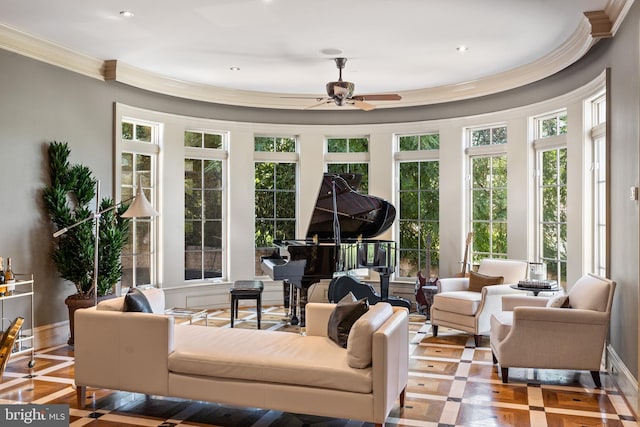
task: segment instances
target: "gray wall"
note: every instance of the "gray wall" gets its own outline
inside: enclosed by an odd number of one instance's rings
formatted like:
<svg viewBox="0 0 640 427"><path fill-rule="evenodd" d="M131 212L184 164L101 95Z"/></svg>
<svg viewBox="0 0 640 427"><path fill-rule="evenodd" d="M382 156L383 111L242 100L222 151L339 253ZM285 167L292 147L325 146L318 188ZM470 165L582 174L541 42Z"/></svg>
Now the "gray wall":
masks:
<svg viewBox="0 0 640 427"><path fill-rule="evenodd" d="M635 3L615 39L600 41L585 58L558 74L535 84L479 99L414 108L383 109L367 112L345 110L337 111L276 111L208 104L154 94L113 82L102 82L5 51L0 50L0 195L2 209L0 224L0 256L13 256L14 270L33 273L36 279L36 326L67 320L63 299L74 291L71 285L61 282L50 259L51 228L41 203L41 193L46 181L45 155L46 141L70 141L72 148L72 162L81 162L90 167L102 182L102 194L111 194L113 173L113 103L118 102L147 109L200 117L239 121L302 124L348 124L404 122L470 115L525 105L566 93L587 83L609 67L611 71L610 99L611 189L611 276L618 284L612 317L611 342L614 349L636 377L638 364L638 204L628 200L628 187L638 185L639 89L638 43L640 4Z"/></svg>

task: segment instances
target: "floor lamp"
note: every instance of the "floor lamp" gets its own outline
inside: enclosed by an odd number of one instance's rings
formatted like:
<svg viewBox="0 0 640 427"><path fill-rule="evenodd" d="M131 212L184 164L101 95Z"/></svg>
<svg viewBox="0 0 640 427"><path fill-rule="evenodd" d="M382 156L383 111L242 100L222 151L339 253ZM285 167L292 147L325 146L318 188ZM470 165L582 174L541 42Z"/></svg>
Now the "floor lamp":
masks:
<svg viewBox="0 0 640 427"><path fill-rule="evenodd" d="M154 217L160 215L152 206L146 197L142 188L142 178L140 175L136 195L133 197L115 204L101 211L99 210L100 202L100 180L96 181L96 207L95 212L88 217L69 226L61 229L52 234L54 238L58 237L73 228L90 220L95 220L94 226L95 228L94 251L94 271L93 280L94 302L97 306L99 253L98 254L99 242L99 218L105 213L115 209L124 203L134 200L125 212L120 216L125 218L148 217Z"/></svg>

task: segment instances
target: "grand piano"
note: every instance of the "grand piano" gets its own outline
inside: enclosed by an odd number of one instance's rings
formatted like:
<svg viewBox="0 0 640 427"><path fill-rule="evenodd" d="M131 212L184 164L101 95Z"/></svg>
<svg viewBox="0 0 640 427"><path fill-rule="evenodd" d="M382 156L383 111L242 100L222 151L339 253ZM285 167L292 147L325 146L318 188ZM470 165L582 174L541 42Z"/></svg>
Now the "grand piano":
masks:
<svg viewBox="0 0 640 427"><path fill-rule="evenodd" d="M305 326L305 310L308 288L323 279L332 279L336 273L363 268L372 269L380 274L380 294L369 295L366 289L373 289L370 285L361 284L353 279L354 293L359 299L364 291L372 305L381 300L410 308L410 302L403 298L389 297L389 277L396 269L396 246L394 241L372 239L387 230L394 223L396 210L393 205L379 197L358 194L356 190L360 183L362 176L358 174L336 174L324 173L316 203L305 239L279 240L273 242L277 248L274 254L261 258L261 269L274 280L283 280L285 284L285 305L287 305L286 284L292 284L292 324L298 324L295 307L295 290L293 286L299 290L300 325ZM288 256L280 254L284 251L288 252Z"/></svg>

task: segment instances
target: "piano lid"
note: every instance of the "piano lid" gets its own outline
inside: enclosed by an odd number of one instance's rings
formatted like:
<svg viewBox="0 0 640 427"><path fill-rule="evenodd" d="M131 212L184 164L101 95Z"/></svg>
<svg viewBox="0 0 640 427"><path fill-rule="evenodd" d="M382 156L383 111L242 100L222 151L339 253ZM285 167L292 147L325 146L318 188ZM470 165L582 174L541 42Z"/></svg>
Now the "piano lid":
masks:
<svg viewBox="0 0 640 427"><path fill-rule="evenodd" d="M376 196L358 194L355 190L363 177L359 174L336 174L324 173L317 200L307 232L307 239L313 239L316 235L319 240L334 239L334 216L339 220L340 239L372 238L386 231L392 224L395 219L396 210L392 204ZM335 189L335 203L337 207L337 215L334 215L334 187Z"/></svg>

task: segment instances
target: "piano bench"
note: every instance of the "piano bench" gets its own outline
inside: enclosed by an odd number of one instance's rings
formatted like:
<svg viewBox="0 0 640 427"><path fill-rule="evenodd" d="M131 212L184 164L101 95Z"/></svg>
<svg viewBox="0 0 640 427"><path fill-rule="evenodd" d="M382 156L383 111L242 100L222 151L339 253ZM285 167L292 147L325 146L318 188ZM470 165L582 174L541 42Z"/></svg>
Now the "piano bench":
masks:
<svg viewBox="0 0 640 427"><path fill-rule="evenodd" d="M260 329L261 319L261 297L264 286L262 281L256 280L239 280L234 282L233 286L230 288L231 304L230 327L234 328L234 321L238 312L238 301L242 299L255 299L257 307L256 309L257 313L257 329Z"/></svg>

